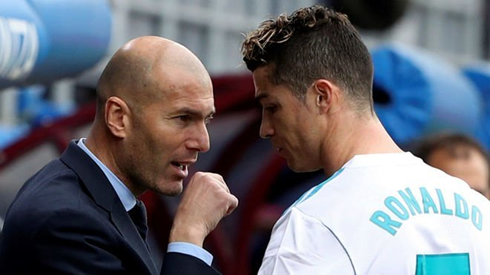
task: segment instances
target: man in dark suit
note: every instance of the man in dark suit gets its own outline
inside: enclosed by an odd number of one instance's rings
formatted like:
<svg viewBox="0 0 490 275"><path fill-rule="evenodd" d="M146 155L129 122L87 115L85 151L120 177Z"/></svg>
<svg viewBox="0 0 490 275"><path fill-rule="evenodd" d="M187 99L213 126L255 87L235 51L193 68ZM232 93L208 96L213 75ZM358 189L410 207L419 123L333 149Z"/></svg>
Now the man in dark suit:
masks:
<svg viewBox="0 0 490 275"><path fill-rule="evenodd" d="M149 189L168 196L182 193L184 179L188 174L188 166L195 162L199 153L209 150L209 137L206 126L215 111L211 80L205 68L195 55L178 43L158 37L140 37L129 42L116 52L102 74L97 87L97 112L89 137L72 142L60 158L51 162L26 182L10 207L5 220L3 236L0 242L0 274L159 274L158 269L153 262L146 242L146 220L144 208L136 198ZM202 248L204 239L223 217L231 213L239 202L230 192L221 176L213 173L197 172L189 181L176 214L170 235L170 242L160 274L218 274L211 266L212 256Z"/></svg>

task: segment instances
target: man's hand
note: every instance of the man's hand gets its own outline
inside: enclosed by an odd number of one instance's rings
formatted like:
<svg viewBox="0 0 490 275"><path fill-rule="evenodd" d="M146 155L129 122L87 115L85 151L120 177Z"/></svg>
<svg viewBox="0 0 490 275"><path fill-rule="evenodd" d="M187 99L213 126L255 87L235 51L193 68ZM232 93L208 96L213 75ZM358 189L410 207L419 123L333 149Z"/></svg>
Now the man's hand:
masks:
<svg viewBox="0 0 490 275"><path fill-rule="evenodd" d="M221 175L212 173L202 172L196 172L190 181L184 192L176 214L170 235L170 242L185 242L194 244L202 247L205 238L217 225L222 218L232 213L234 209L238 206L238 199L230 193L229 189Z"/></svg>

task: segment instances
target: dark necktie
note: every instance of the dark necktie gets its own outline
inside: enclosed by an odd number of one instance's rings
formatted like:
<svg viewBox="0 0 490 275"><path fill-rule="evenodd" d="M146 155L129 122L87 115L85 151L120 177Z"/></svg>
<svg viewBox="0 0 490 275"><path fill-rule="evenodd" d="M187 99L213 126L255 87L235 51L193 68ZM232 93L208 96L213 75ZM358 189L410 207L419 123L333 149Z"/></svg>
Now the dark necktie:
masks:
<svg viewBox="0 0 490 275"><path fill-rule="evenodd" d="M128 213L133 221L139 233L143 239L144 240L146 240L147 230L146 209L144 204L139 200L138 199L136 204Z"/></svg>

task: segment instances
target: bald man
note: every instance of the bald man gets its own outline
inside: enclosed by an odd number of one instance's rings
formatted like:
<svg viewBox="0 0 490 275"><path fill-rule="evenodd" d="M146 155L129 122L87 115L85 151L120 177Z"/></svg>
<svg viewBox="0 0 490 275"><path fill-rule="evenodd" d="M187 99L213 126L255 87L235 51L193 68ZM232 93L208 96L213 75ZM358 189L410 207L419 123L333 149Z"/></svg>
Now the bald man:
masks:
<svg viewBox="0 0 490 275"><path fill-rule="evenodd" d="M88 137L73 141L59 159L52 161L25 183L10 207L6 217L3 235L0 245L0 274L218 274L211 266L212 256L202 248L204 239L223 217L231 213L239 202L230 192L221 176L213 173L197 172L189 181L177 211L170 235L170 242L160 273L152 260L146 241L146 218L144 208L136 198L148 190L170 196L179 195L183 190L183 180L188 176L189 166L196 162L199 153L208 151L210 146L206 125L215 113L212 86L210 76L198 58L182 45L159 37L140 37L129 42L116 52L102 74L97 87L97 108L95 120Z"/></svg>

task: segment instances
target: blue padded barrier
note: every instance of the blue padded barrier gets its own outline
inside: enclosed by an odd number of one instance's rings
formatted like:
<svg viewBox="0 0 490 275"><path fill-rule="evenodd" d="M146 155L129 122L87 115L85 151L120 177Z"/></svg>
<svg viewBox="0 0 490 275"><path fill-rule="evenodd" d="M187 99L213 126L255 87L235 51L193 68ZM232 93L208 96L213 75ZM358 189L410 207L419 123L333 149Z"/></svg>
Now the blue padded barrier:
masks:
<svg viewBox="0 0 490 275"><path fill-rule="evenodd" d="M477 63L479 64L468 65L462 69L464 75L468 77L472 81L479 91L482 97L482 100L485 107L485 110L482 118L481 125L477 130L476 137L484 147L488 150L490 150L490 63Z"/></svg>
<svg viewBox="0 0 490 275"><path fill-rule="evenodd" d="M111 12L108 0L0 0L0 88L38 83L49 83L55 80L66 77L73 77L96 64L105 54L108 47L111 33Z"/></svg>
<svg viewBox="0 0 490 275"><path fill-rule="evenodd" d="M480 94L468 79L463 76L458 68L419 49L393 44L377 47L371 52L375 69L374 82L374 95L376 112L384 126L398 144L407 144L422 136L440 131L455 131L473 135L479 126L483 110Z"/></svg>

